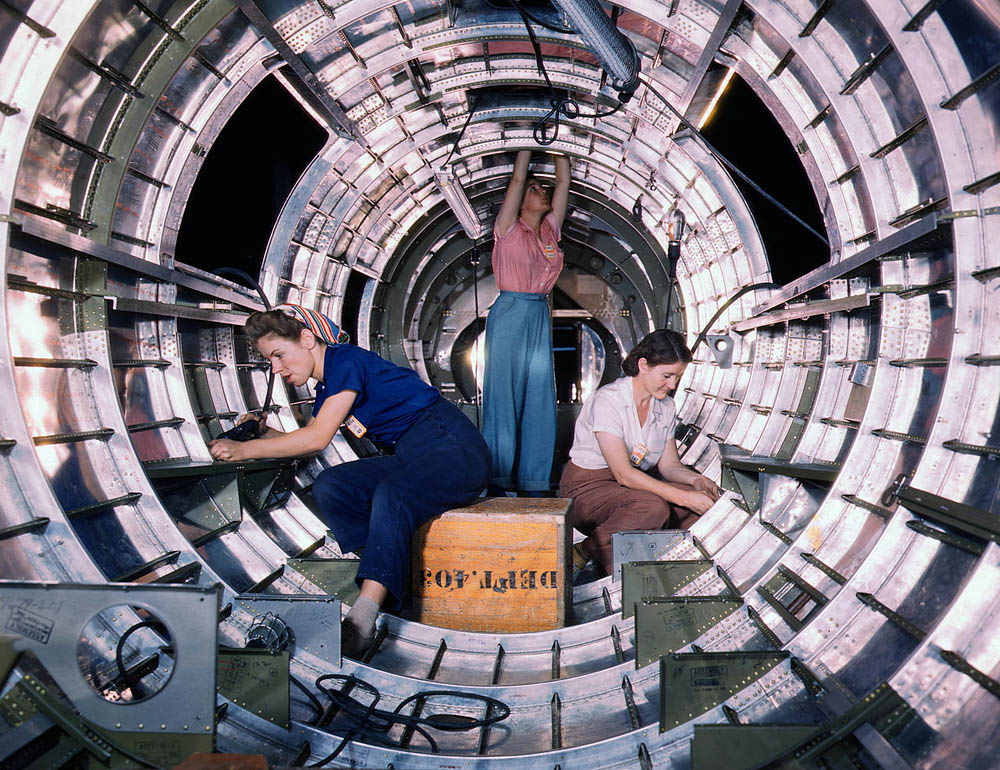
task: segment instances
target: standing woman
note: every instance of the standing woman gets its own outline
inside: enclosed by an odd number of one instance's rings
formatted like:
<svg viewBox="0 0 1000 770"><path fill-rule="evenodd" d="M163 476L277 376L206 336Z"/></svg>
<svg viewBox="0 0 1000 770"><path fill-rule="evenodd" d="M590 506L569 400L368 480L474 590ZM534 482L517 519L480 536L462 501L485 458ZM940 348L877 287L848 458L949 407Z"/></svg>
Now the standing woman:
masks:
<svg viewBox="0 0 1000 770"><path fill-rule="evenodd" d="M567 208L571 166L567 157L555 155L556 184L551 196L544 186L527 172L531 153L524 149L517 154L513 172L494 227L493 269L500 295L489 310L486 331L483 434L492 456L491 486L499 490L515 489L526 492L548 492L556 437L556 411L551 322L547 298L563 267L563 255L558 245Z"/></svg>
<svg viewBox="0 0 1000 770"><path fill-rule="evenodd" d="M681 464L674 439L676 420L674 403L671 396L692 357L681 335L673 330L656 330L642 339L621 364L626 377L598 389L585 403L575 425L574 442L560 484L560 496L573 498L572 525L589 537L574 547L574 565L579 567L594 557L607 575L612 567L612 534L619 531L657 529L667 525L687 528L722 495L716 483Z"/></svg>
<svg viewBox="0 0 1000 770"><path fill-rule="evenodd" d="M297 305L282 305L270 311L252 314L246 321L246 333L277 374L294 387L316 380L313 414L306 426L287 433L270 428L258 439L244 442L217 440L210 443L210 453L217 460L291 457L320 451L328 445L342 424L359 437L366 434L396 449L394 455L373 457L345 463L324 470L313 483L313 498L343 552L362 550L357 577L361 593L343 622L341 643L344 654L358 658L373 644L378 610L388 600L390 610L398 610L408 582L410 545L416 527L446 510L473 502L488 482L490 454L476 428L458 408L421 380L413 370L388 362L372 352L347 343L338 344L339 330L328 317Z"/></svg>

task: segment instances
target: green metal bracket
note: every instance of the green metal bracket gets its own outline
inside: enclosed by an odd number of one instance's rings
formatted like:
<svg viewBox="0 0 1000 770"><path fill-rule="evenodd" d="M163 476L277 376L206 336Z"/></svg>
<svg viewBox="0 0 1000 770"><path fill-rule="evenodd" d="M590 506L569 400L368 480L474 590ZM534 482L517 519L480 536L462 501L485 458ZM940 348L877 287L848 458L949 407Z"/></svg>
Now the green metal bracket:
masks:
<svg viewBox="0 0 1000 770"><path fill-rule="evenodd" d="M355 559L296 558L287 560L287 566L301 574L329 594L348 604L353 604L360 592L355 582L359 561Z"/></svg>
<svg viewBox="0 0 1000 770"><path fill-rule="evenodd" d="M742 606L742 600L728 600L709 597L675 597L643 600L635 605L635 655L636 669L654 662L662 656L668 655L698 638Z"/></svg>
<svg viewBox="0 0 1000 770"><path fill-rule="evenodd" d="M817 731L817 725L782 724L778 725L754 725L700 724L694 726L694 738L691 745L691 770L717 770L722 767L728 770L751 770L802 743Z"/></svg>
<svg viewBox="0 0 1000 770"><path fill-rule="evenodd" d="M801 742L778 750L769 758L757 763L754 767L795 770L809 766L815 761L822 766L851 767L856 766L845 762L827 762L836 756L839 761L847 746L846 742L858 728L867 723L883 735L890 734L901 728L915 714L912 709L886 682L877 687L842 714L824 725L814 728L811 736L807 735Z"/></svg>
<svg viewBox="0 0 1000 770"><path fill-rule="evenodd" d="M294 470L291 465L257 470L246 469L240 475L239 491L241 503L254 515L263 514L280 503L283 494L290 491L294 482Z"/></svg>
<svg viewBox="0 0 1000 770"><path fill-rule="evenodd" d="M113 768L135 768L137 763L129 755L138 756L160 766L172 766L182 761L195 751L212 752L214 743L214 733L167 733L159 730L159 725L149 725L149 732L115 732L102 730L81 716L51 693L34 677L27 675L0 699L0 712L15 727L40 713L54 724L62 734L56 750L46 755L48 764L42 763L43 767L60 767L55 763L57 756L71 758L84 751L102 766Z"/></svg>
<svg viewBox="0 0 1000 770"><path fill-rule="evenodd" d="M632 617L635 603L647 598L662 597L671 597L679 590L689 584L712 568L714 562L707 560L689 560L691 561L641 562L630 562L622 565L622 618Z"/></svg>
<svg viewBox="0 0 1000 770"><path fill-rule="evenodd" d="M287 651L276 652L260 649L220 649L218 661L218 687L220 694L249 711L285 729L289 729L289 656Z"/></svg>
<svg viewBox="0 0 1000 770"><path fill-rule="evenodd" d="M676 727L720 705L738 692L748 687L789 657L787 652L742 652L717 653L676 653L660 658L660 733Z"/></svg>
<svg viewBox="0 0 1000 770"><path fill-rule="evenodd" d="M14 638L7 636L0 636L0 688L3 685L21 654L14 647Z"/></svg>
<svg viewBox="0 0 1000 770"><path fill-rule="evenodd" d="M757 511L760 505L760 497L759 484L756 473L751 473L735 469L724 461L721 466L722 471L721 478L721 486L725 489L738 493L742 498L747 507L739 506L749 513Z"/></svg>
<svg viewBox="0 0 1000 770"><path fill-rule="evenodd" d="M898 498L901 505L919 516L953 528L984 540L990 540L1000 543L1000 519L994 514L990 514L977 508L960 503L908 486L898 492Z"/></svg>
<svg viewBox="0 0 1000 770"><path fill-rule="evenodd" d="M165 507L179 523L206 532L214 531L228 523L241 520L239 488L239 475L234 467L229 473L208 476L195 480L189 477L166 479L152 479L157 492Z"/></svg>

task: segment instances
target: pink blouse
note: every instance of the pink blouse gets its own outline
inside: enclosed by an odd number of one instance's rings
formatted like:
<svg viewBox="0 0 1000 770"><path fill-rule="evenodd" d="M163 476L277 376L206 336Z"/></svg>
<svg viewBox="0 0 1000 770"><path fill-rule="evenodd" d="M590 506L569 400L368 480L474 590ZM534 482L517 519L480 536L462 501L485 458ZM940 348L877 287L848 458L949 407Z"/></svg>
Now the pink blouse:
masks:
<svg viewBox="0 0 1000 770"><path fill-rule="evenodd" d="M492 263L497 285L500 290L546 294L552 290L563 266L564 258L558 243L562 234L551 211L543 219L541 225L541 239L521 217L507 233L501 234L494 228L494 244Z"/></svg>

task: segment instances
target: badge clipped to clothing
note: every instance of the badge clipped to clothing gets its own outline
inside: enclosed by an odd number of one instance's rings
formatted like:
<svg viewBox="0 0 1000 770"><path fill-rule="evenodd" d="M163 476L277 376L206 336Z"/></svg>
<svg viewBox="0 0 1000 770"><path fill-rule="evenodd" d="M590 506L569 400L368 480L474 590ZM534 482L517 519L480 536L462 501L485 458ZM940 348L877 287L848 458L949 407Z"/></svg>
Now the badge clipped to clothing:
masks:
<svg viewBox="0 0 1000 770"><path fill-rule="evenodd" d="M544 254L545 258L551 261L555 259L556 255L556 249L554 245L550 244L546 244L543 246Z"/></svg>
<svg viewBox="0 0 1000 770"><path fill-rule="evenodd" d="M635 445L631 451L630 458L630 462L634 465L638 467L649 451L647 447L641 443Z"/></svg>
<svg viewBox="0 0 1000 770"><path fill-rule="evenodd" d="M346 420L344 424L352 434L359 438L365 435L367 429L357 418L352 415Z"/></svg>

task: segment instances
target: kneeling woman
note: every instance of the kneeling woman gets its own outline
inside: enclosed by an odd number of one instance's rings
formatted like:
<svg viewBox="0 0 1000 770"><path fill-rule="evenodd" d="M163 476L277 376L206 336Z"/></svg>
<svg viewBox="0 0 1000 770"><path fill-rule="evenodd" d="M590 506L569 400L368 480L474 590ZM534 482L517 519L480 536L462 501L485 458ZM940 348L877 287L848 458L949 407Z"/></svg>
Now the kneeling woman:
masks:
<svg viewBox="0 0 1000 770"><path fill-rule="evenodd" d="M343 423L358 436L366 434L396 449L394 454L344 463L324 470L313 484L313 498L343 552L362 550L357 579L362 592L342 624L342 649L347 656L360 657L374 641L377 614L384 601L390 610L398 610L407 585L410 547L415 528L445 510L473 502L487 483L491 462L489 451L477 429L463 413L411 370L386 361L374 353L351 344L337 344L337 328L327 317L296 305L283 305L271 311L251 315L246 322L246 333L279 376L295 387L316 380L313 416L305 427L286 433L269 428L261 438L242 443L226 440L213 441L209 450L219 460L288 457L320 451L327 446Z"/></svg>
<svg viewBox="0 0 1000 770"><path fill-rule="evenodd" d="M597 390L584 405L577 420L570 457L560 482L560 496L573 498L573 525L588 537L574 548L574 560L578 567L589 558L595 558L607 574L612 568L612 533L622 531L662 528L666 525L687 527L710 507L722 494L715 483L680 463L674 438L675 406L670 394L676 387L692 356L680 334L670 330L658 330L644 337L621 364L626 376Z"/></svg>

